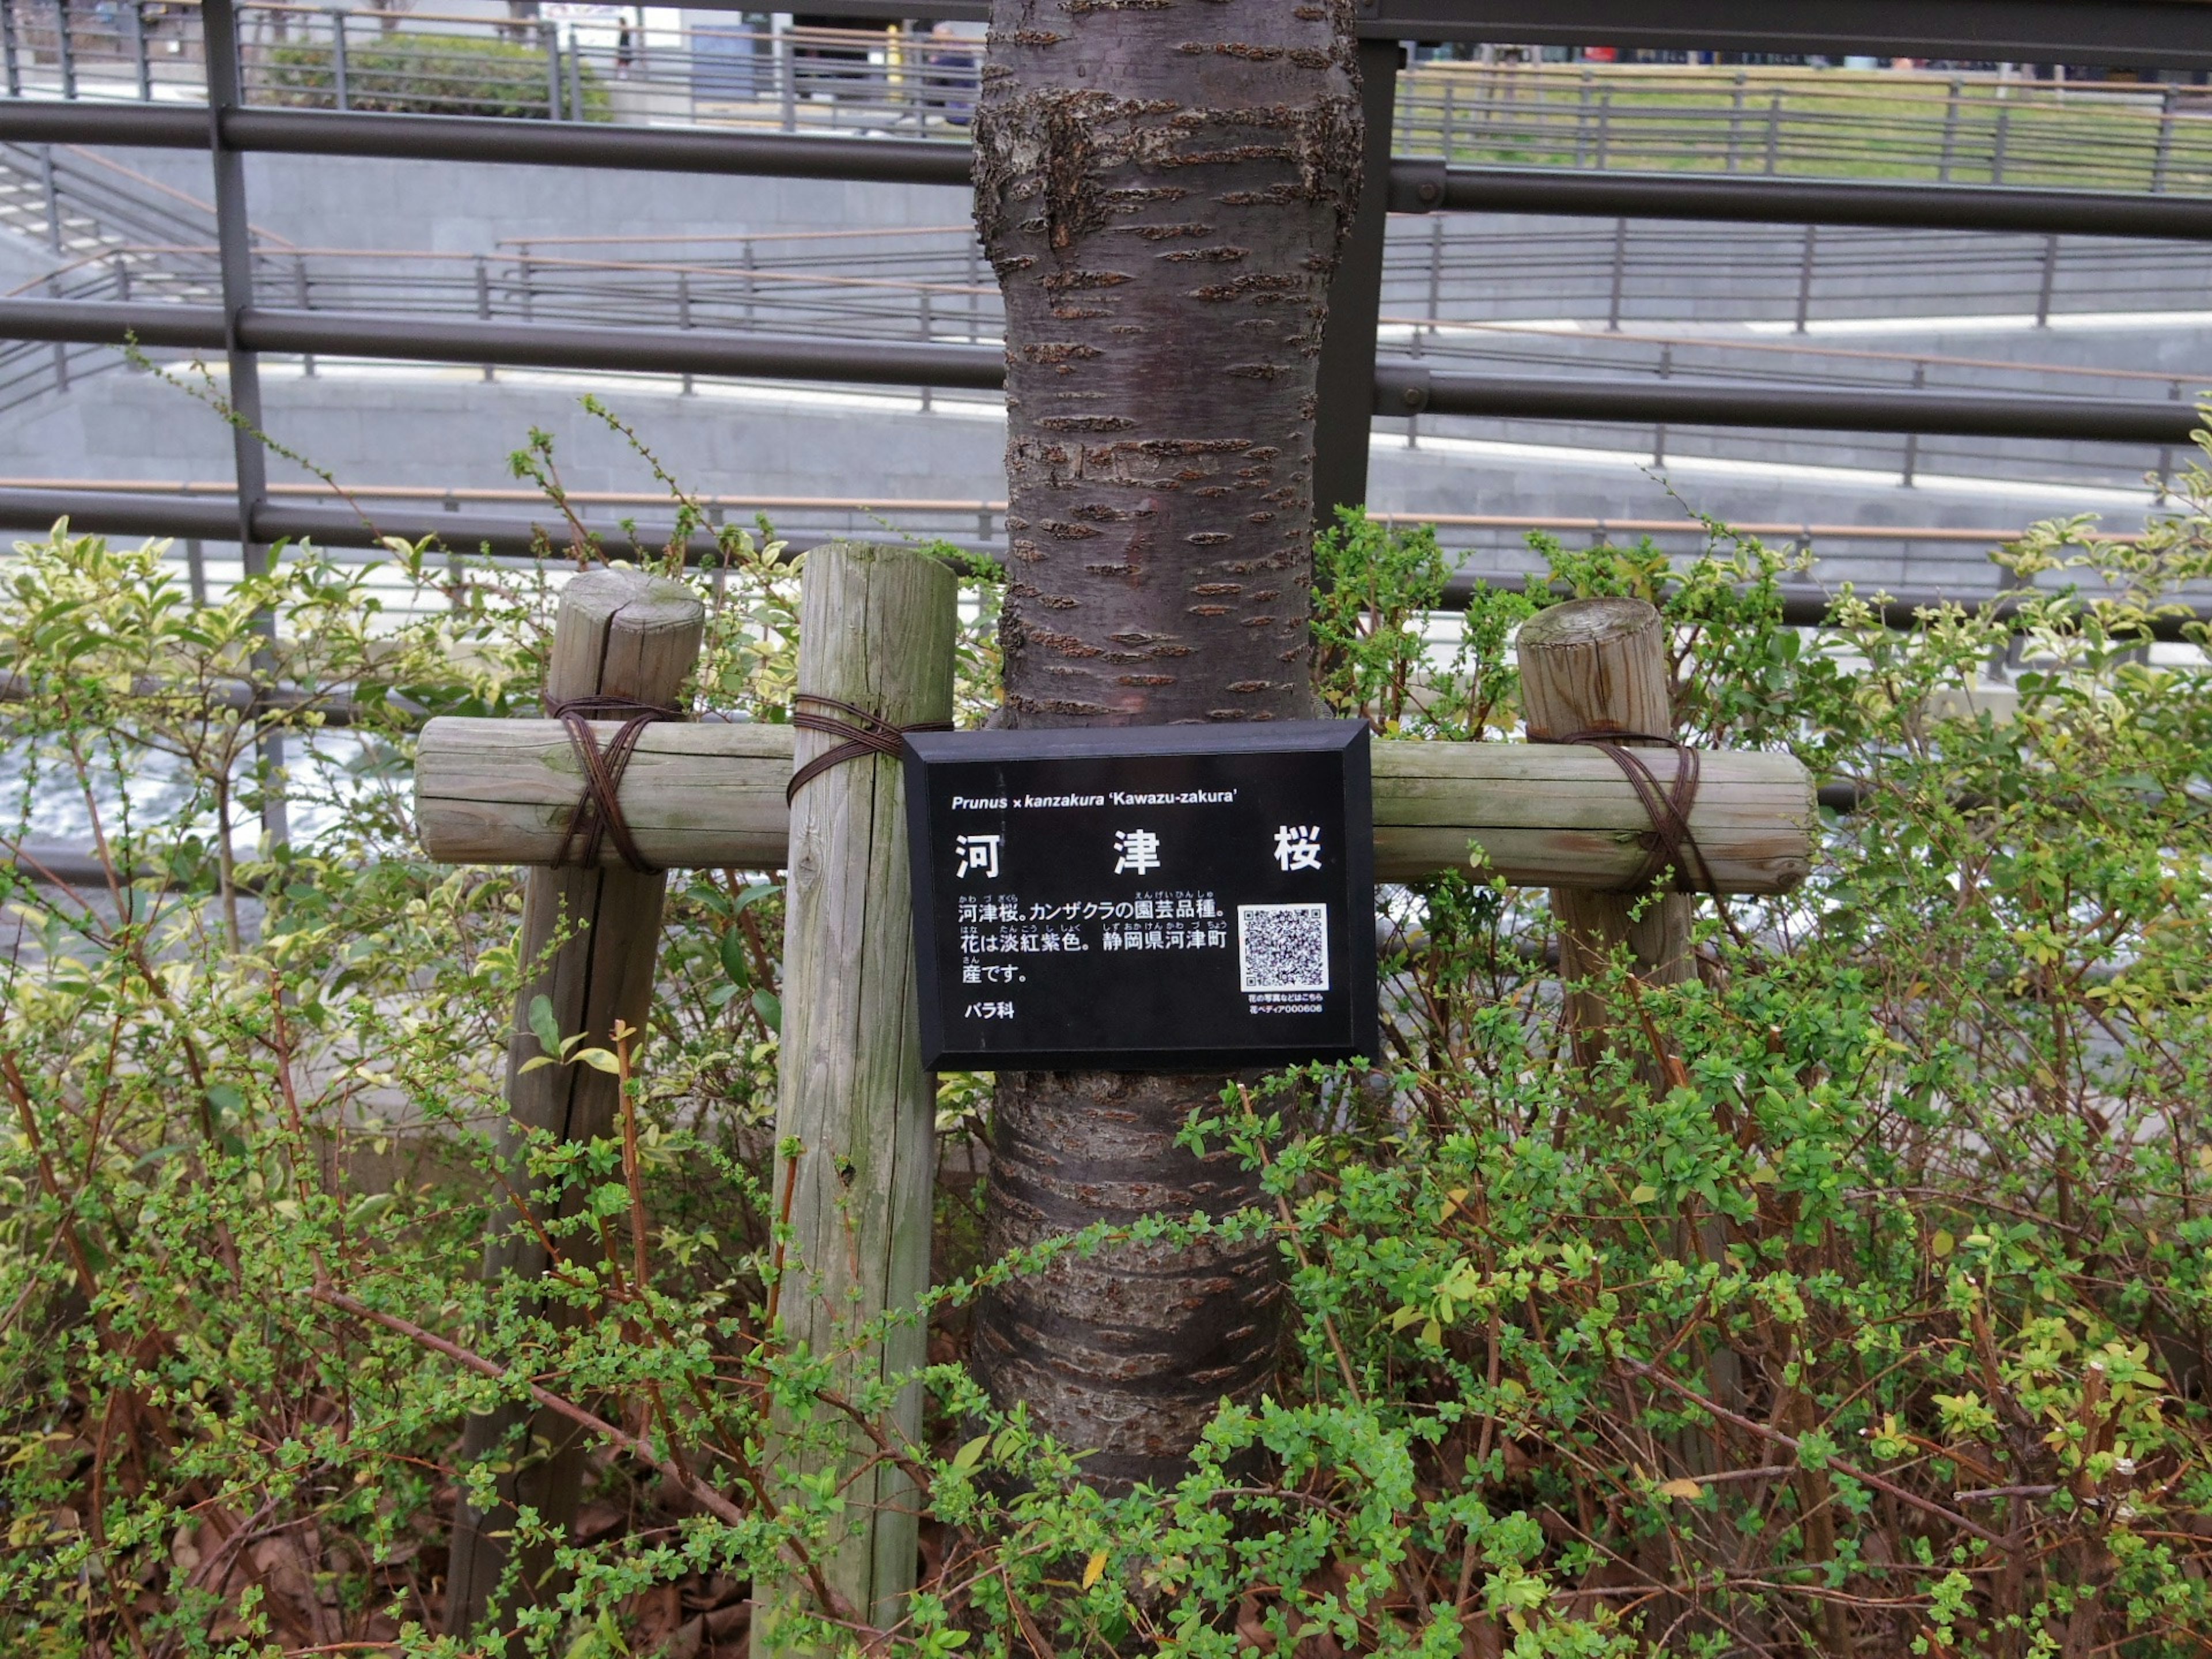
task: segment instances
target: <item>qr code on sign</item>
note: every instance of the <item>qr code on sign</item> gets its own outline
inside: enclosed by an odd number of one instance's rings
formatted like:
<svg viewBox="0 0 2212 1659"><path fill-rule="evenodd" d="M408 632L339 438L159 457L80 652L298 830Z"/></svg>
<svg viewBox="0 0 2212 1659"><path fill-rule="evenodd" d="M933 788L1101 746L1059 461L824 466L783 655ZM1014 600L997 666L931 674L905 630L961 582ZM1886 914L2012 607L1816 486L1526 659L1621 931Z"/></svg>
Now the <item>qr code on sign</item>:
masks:
<svg viewBox="0 0 2212 1659"><path fill-rule="evenodd" d="M1316 903L1238 907L1242 989L1246 992L1322 991L1328 988L1327 905Z"/></svg>

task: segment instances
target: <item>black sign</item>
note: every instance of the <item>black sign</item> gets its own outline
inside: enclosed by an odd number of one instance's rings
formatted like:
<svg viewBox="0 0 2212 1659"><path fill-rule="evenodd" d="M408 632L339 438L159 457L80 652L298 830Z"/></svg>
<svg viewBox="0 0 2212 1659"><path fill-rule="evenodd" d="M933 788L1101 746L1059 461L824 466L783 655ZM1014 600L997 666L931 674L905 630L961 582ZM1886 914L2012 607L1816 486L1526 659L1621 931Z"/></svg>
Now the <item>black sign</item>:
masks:
<svg viewBox="0 0 2212 1659"><path fill-rule="evenodd" d="M1376 1001L1367 729L1358 721L1293 721L1228 728L1185 726L910 734L906 759L923 1058L930 1069L1040 1067L1180 1070L1346 1059L1376 1054Z"/></svg>

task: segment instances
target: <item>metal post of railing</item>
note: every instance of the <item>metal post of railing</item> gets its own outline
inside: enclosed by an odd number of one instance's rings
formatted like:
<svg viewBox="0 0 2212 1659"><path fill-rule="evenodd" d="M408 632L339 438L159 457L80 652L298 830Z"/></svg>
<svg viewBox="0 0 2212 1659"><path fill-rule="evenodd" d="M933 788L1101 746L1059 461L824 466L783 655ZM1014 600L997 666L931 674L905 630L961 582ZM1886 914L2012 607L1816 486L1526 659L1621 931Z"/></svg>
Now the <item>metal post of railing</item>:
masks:
<svg viewBox="0 0 2212 1659"><path fill-rule="evenodd" d="M1608 87L1601 94L1598 108L1595 165L1597 170L1603 171L1607 167L1610 140L1610 112L1612 102L1612 89Z"/></svg>
<svg viewBox="0 0 2212 1659"><path fill-rule="evenodd" d="M1445 216L1436 214L1430 216L1431 228L1427 287L1427 314L1430 324L1430 335L1432 339L1437 332L1437 325L1440 319L1441 280L1443 259L1443 246Z"/></svg>
<svg viewBox="0 0 2212 1659"><path fill-rule="evenodd" d="M1938 177L1939 182L1949 183L1955 159L1961 114L1962 80L1954 76L1949 83Z"/></svg>
<svg viewBox="0 0 2212 1659"><path fill-rule="evenodd" d="M295 254L293 258L295 296L296 307L303 312L311 309L310 286L306 260L303 255ZM315 377L315 359L313 352L303 352L301 357L303 378Z"/></svg>
<svg viewBox="0 0 2212 1659"><path fill-rule="evenodd" d="M125 258L118 253L111 261L111 274L116 290L118 303L128 303L131 298L131 284L130 266Z"/></svg>
<svg viewBox="0 0 2212 1659"><path fill-rule="evenodd" d="M560 46L556 25L544 21L539 27L540 42L546 57L548 119L556 121L561 118L562 82Z"/></svg>
<svg viewBox="0 0 2212 1659"><path fill-rule="evenodd" d="M2004 181L2007 143L2010 119L2010 106L2008 101L2000 103L1996 115L1992 148L1990 183L2001 185Z"/></svg>
<svg viewBox="0 0 2212 1659"><path fill-rule="evenodd" d="M253 252L246 193L242 154L225 142L222 116L242 104L241 57L232 0L203 0L202 9L218 255L221 279L241 563L247 577L259 576L267 569L265 550L254 539L253 521L268 493L258 355L240 343L238 325L253 299ZM289 842L289 823L283 785L283 750L282 733L270 730L262 734L259 752L269 781L264 793L263 827L273 847ZM266 651L256 653L256 676L271 671ZM274 624L265 616L256 622L265 635Z"/></svg>
<svg viewBox="0 0 2212 1659"><path fill-rule="evenodd" d="M346 14L343 9L332 9L329 15L332 33L332 70L335 107L341 112L349 110L349 61L347 33Z"/></svg>
<svg viewBox="0 0 2212 1659"><path fill-rule="evenodd" d="M2160 447L2158 468L2156 473L2156 500L2162 505L2168 495L2173 460L2173 449L2169 446ZM2175 380L2169 385L2169 400L2178 402L2184 398L2184 382Z"/></svg>
<svg viewBox="0 0 2212 1659"><path fill-rule="evenodd" d="M2156 143L2150 188L2152 193L2163 193L2166 189L2174 133L2178 88L2169 83L2163 89L2159 129Z"/></svg>
<svg viewBox="0 0 2212 1659"><path fill-rule="evenodd" d="M925 283L918 287L918 337L926 341L933 337L933 294ZM932 410L932 390L925 381L921 388L921 409L926 414Z"/></svg>
<svg viewBox="0 0 2212 1659"><path fill-rule="evenodd" d="M743 315L749 328L756 319L756 306L757 295L756 246L751 237L746 237L741 244L742 261L744 272Z"/></svg>
<svg viewBox="0 0 2212 1659"><path fill-rule="evenodd" d="M2056 234L2045 236L2042 264L2035 325L2039 329L2048 329L2055 284L2055 273L2059 248L2059 238Z"/></svg>
<svg viewBox="0 0 2212 1659"><path fill-rule="evenodd" d="M17 33L14 0L0 0L0 69L4 69L5 88L8 97L21 97L22 91L21 74L18 52Z"/></svg>
<svg viewBox="0 0 2212 1659"><path fill-rule="evenodd" d="M205 607L208 599L204 542L198 538L188 538L185 543L185 554L188 588L191 602L196 607Z"/></svg>
<svg viewBox="0 0 2212 1659"><path fill-rule="evenodd" d="M1919 434L1907 434L1900 480L1901 487L1910 489L1916 487L1919 440ZM1923 361L1915 363L1912 385L1916 391L1925 388L1927 363Z"/></svg>
<svg viewBox="0 0 2212 1659"><path fill-rule="evenodd" d="M1316 525L1334 526L1339 507L1357 507L1366 500L1375 395L1376 334L1385 263L1387 188L1401 58L1397 41L1367 40L1358 46L1364 132L1362 157L1363 186L1332 283L1318 367L1312 501Z"/></svg>
<svg viewBox="0 0 2212 1659"><path fill-rule="evenodd" d="M1608 332L1620 332L1622 317L1626 267L1627 219L1622 217L1616 220L1612 258L1607 326Z"/></svg>
<svg viewBox="0 0 2212 1659"><path fill-rule="evenodd" d="M1808 332L1819 228L1816 224L1804 226L1794 332L1802 335Z"/></svg>
<svg viewBox="0 0 2212 1659"><path fill-rule="evenodd" d="M688 271L679 270L678 274L677 294L678 323L679 329L688 330L692 327L691 299ZM695 392L694 376L687 370L681 377L681 391L684 395L690 395Z"/></svg>
<svg viewBox="0 0 2212 1659"><path fill-rule="evenodd" d="M974 344L980 340L980 247L971 236L966 249L966 272L968 326L968 342Z"/></svg>
<svg viewBox="0 0 2212 1659"><path fill-rule="evenodd" d="M126 10L137 95L142 102L150 102L152 99L152 83L143 4L143 0L130 0Z"/></svg>
<svg viewBox="0 0 2212 1659"><path fill-rule="evenodd" d="M1655 424L1651 465L1656 469L1665 465L1668 426L1662 422ZM1662 380L1672 379L1673 348L1671 343L1662 344L1658 373Z"/></svg>
<svg viewBox="0 0 2212 1659"><path fill-rule="evenodd" d="M40 162L43 199L50 250L58 255L63 252L62 210L52 145L42 145L40 149Z"/></svg>
<svg viewBox="0 0 2212 1659"><path fill-rule="evenodd" d="M62 96L65 99L75 99L77 94L74 45L71 35L68 0L54 0L57 33L57 55Z"/></svg>
<svg viewBox="0 0 2212 1659"><path fill-rule="evenodd" d="M523 242L518 245L517 273L520 293L521 314L526 321L534 320L534 273L530 255L531 243Z"/></svg>
<svg viewBox="0 0 2212 1659"><path fill-rule="evenodd" d="M1732 174L1740 168L1741 130L1747 89L1747 72L1740 70L1735 78L1731 103L1725 170Z"/></svg>
<svg viewBox="0 0 2212 1659"><path fill-rule="evenodd" d="M581 73L581 46L572 24L568 42L567 65L568 119L580 123L588 118Z"/></svg>
<svg viewBox="0 0 2212 1659"><path fill-rule="evenodd" d="M1583 70L1575 117L1575 146L1574 166L1578 168L1583 165L1587 146L1585 131L1588 111L1594 87L1594 70L1586 65Z"/></svg>
<svg viewBox="0 0 2212 1659"><path fill-rule="evenodd" d="M1770 96L1765 142L1765 173L1771 177L1778 171L1779 136L1783 94L1778 88Z"/></svg>
<svg viewBox="0 0 2212 1659"><path fill-rule="evenodd" d="M1455 156L1454 138L1455 86L1447 78L1444 86L1441 113L1441 151L1448 162Z"/></svg>
<svg viewBox="0 0 2212 1659"><path fill-rule="evenodd" d="M490 289L487 261L483 255L478 254L474 258L474 273L477 316L480 320L489 321L491 316ZM488 362L482 367L482 376L485 384L491 384L495 379L495 370L493 365Z"/></svg>
<svg viewBox="0 0 2212 1659"><path fill-rule="evenodd" d="M67 392L70 384L66 342L54 341L52 346L52 359L58 392ZM58 280L50 276L46 280L46 286L48 295L52 298L60 298Z"/></svg>
<svg viewBox="0 0 2212 1659"><path fill-rule="evenodd" d="M772 20L772 50L781 113L781 129L787 132L796 131L796 66L787 14L775 13Z"/></svg>

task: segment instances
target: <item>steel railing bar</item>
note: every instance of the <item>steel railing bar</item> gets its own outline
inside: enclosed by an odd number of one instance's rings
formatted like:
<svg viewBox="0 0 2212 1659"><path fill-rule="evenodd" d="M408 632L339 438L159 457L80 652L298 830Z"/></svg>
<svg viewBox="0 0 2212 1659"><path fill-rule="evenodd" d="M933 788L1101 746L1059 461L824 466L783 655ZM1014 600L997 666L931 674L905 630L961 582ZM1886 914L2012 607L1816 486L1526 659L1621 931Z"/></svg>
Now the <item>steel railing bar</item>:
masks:
<svg viewBox="0 0 2212 1659"><path fill-rule="evenodd" d="M331 548L380 549L382 537L434 538L451 546L486 549L495 556L526 558L541 550L540 531L556 549L566 545L568 526L557 513L531 516L374 512L368 521L347 508L267 503L254 514L254 533L268 541L309 537ZM234 536L238 512L234 500L219 496L161 496L94 489L42 489L0 487L0 526L42 530L65 515L79 532L148 536L204 535L210 540ZM1888 590L1877 584L1861 584L1862 594L1887 627L1909 629L1940 607L1997 605L1999 615L2017 615L2020 603L1991 591ZM1776 536L1895 540L2002 539L2019 532L1942 530L1934 528L1777 525L1745 527L1751 532ZM1578 530L1595 534L1703 534L1698 526L1674 521L1531 519L1481 520L1492 528ZM1834 597L1822 587L1791 583L1782 589L1783 621L1791 626L1818 626L1826 620ZM1518 592L1530 578L1462 570L1447 581L1440 608L1463 609L1478 586ZM2156 618L2149 629L2158 640L2184 640L2212 613L2194 609ZM587 527L613 546L628 545L631 536L620 525L585 520ZM644 547L665 545L668 526L640 525L636 539ZM1470 518L1401 514L1389 516L1407 522L1470 525ZM689 549L693 558L712 562L719 553L710 537L697 536ZM995 559L1000 549L975 546Z"/></svg>
<svg viewBox="0 0 2212 1659"><path fill-rule="evenodd" d="M2212 197L2127 194L2090 191L1860 181L1805 181L1744 177L1579 173L1538 167L1449 167L1401 158L1391 166L1392 210L1505 212L1574 216L1674 219L2034 233L2212 240Z"/></svg>
<svg viewBox="0 0 2212 1659"><path fill-rule="evenodd" d="M1395 211L1504 211L1605 217L1674 218L2212 240L2212 197L2004 186L1580 172L1544 167L1463 167L1401 156L1391 164L1391 205ZM970 156L965 144L937 141L635 127L494 118L235 108L222 115L224 143L240 151L374 156L959 185L968 182ZM206 148L209 131L205 112L185 107L9 101L0 105L0 141Z"/></svg>
<svg viewBox="0 0 2212 1659"><path fill-rule="evenodd" d="M1378 365L1376 411L1391 415L1434 414L1578 421L2028 438L2153 444L2185 443L2202 421L2195 410L2165 400L1825 387L1785 387L1738 382L1646 381L1594 376L1474 374L1433 371L1425 365L1400 360Z"/></svg>
<svg viewBox="0 0 2212 1659"><path fill-rule="evenodd" d="M1740 381L1657 382L1588 375L1517 375L1439 372L1423 363L1397 359L1377 364L1374 410L1384 415L1432 414L1563 420L2035 438L2161 445L2189 442L2200 418L2193 408L2163 399L1761 385ZM722 334L672 328L565 326L250 307L237 317L236 343L246 350L567 369L994 390L1003 381L1002 350L953 342ZM15 298L0 302L0 337L118 344L131 333L143 344L213 349L225 343L220 307Z"/></svg>

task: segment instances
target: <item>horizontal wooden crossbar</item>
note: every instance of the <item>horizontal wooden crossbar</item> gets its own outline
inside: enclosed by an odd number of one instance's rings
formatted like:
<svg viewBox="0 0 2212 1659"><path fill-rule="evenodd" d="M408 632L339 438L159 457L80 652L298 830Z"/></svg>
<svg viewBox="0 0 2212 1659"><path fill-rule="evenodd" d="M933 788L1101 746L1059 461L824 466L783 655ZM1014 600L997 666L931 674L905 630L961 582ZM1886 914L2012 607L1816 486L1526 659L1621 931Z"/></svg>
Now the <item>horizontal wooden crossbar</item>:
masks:
<svg viewBox="0 0 2212 1659"><path fill-rule="evenodd" d="M1518 886L1611 888L1629 879L1643 862L1649 817L1614 763L1589 747L1384 741L1373 746L1373 792L1377 878L1404 882L1474 866ZM663 724L643 733L621 786L623 811L643 857L670 867L779 868L786 862L793 728L748 724ZM543 865L555 859L581 781L566 730L556 721L441 717L424 726L417 755L417 830L430 857L452 863ZM1792 756L1717 750L1705 754L1691 830L1720 890L1750 894L1786 891L1808 874L1817 812L1811 776Z"/></svg>

